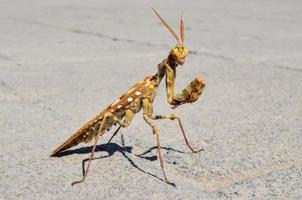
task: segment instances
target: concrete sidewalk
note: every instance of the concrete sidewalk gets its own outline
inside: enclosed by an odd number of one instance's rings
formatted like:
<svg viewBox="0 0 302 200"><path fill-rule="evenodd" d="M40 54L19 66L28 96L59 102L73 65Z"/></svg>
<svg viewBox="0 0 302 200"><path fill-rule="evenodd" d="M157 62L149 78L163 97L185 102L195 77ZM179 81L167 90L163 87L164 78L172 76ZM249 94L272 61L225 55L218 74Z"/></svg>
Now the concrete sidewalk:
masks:
<svg viewBox="0 0 302 200"><path fill-rule="evenodd" d="M0 199L293 199L302 199L302 11L302 2L298 0L288 1L274 0L262 1L209 1L166 1L162 3L143 2L138 0L116 1L79 0L69 1L1 0L0 12L0 126L2 131L0 135ZM81 161L89 156L92 144L80 145L66 155L58 158L49 157L50 153L83 124L115 100L136 82L156 72L157 65L176 43L152 12L149 6L155 7L178 33L180 16L183 11L186 29L185 44L191 51L184 66L178 69L177 80L177 90L182 89L197 76L203 76L207 83L206 91L198 102L171 110L166 102L165 86L161 85L154 107L154 112L160 114L176 112L182 117L189 139L194 147L204 147L205 151L193 155L185 145L175 121L160 121L156 123L161 130L161 138L167 176L178 186L174 188L163 182L156 149L156 142L151 130L139 113L129 128L123 129L105 150L100 147L109 139L110 133L102 138L88 177L84 183L72 187L70 183L82 177Z"/></svg>

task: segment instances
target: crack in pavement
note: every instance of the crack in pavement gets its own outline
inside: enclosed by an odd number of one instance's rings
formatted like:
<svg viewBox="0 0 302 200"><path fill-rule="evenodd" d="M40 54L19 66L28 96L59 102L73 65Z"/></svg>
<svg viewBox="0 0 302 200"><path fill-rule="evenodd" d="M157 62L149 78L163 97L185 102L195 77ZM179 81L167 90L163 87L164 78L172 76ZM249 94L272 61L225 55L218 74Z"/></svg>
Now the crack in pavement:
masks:
<svg viewBox="0 0 302 200"><path fill-rule="evenodd" d="M158 46L168 48L170 48L170 45L164 44L154 43L135 40L128 38L121 38L113 36L103 34L103 33L87 31L76 28L62 28L62 27L34 20L16 18L12 17L6 17L6 19L22 22L28 24L42 26L58 30L65 31L77 34L81 34L86 35L102 38L110 40L114 42L121 42L132 43L150 46ZM215 58L227 61L236 62L240 62L241 60L240 59L236 59L231 57L204 51L191 50L189 53L192 55L201 55ZM261 63L257 63L258 66L260 64L272 67L291 71L302 72L302 69L296 68L280 65L272 65L259 62ZM13 61L13 60L6 56L2 54L0 54L0 59L9 60L9 61Z"/></svg>
<svg viewBox="0 0 302 200"><path fill-rule="evenodd" d="M34 25L42 26L58 30L65 31L78 34L82 34L101 38L108 39L114 42L121 42L132 43L150 46L157 46L161 47L170 48L171 46L167 44L163 44L147 42L135 40L128 38L120 38L113 36L106 35L102 33L94 32L83 30L76 28L62 28L62 27L46 23L32 20L15 18L11 17L6 17L7 19L22 22L27 24ZM190 54L195 55L202 55L216 58L229 61L236 61L234 58L228 57L222 55L216 54L209 52L201 52L196 50L192 50L191 52L190 50Z"/></svg>
<svg viewBox="0 0 302 200"><path fill-rule="evenodd" d="M257 17L253 16L253 17L246 16L240 15L242 16L233 15L231 16L235 17L233 16L237 17L235 18L239 20L258 21L262 21L275 22L290 23L301 24L302 21L301 20L293 19L278 18L266 17Z"/></svg>
<svg viewBox="0 0 302 200"><path fill-rule="evenodd" d="M98 37L108 39L114 42L118 42L118 41L122 42L133 43L145 45L150 46L168 46L166 45L154 44L154 43L138 41L132 39L126 38L120 38L112 36L102 34L102 33L93 32L77 29L66 29L66 30L74 33L81 34L89 35Z"/></svg>
<svg viewBox="0 0 302 200"><path fill-rule="evenodd" d="M50 28L58 30L70 32L78 34L83 34L97 37L102 38L108 39L115 42L121 41L122 42L133 43L145 45L150 46L161 46L166 47L169 45L163 44L159 44L148 42L139 41L127 38L120 38L103 34L101 33L88 31L75 28L63 28L59 26L51 24L38 21L35 20L23 19L12 17L6 17L6 19L13 20L13 21L22 22L26 24L41 26Z"/></svg>
<svg viewBox="0 0 302 200"><path fill-rule="evenodd" d="M202 55L206 56L220 59L228 61L236 62L237 60L233 58L217 54L216 54L209 52L204 52L206 51L201 52L199 51L194 50L190 51L190 54L195 55Z"/></svg>
<svg viewBox="0 0 302 200"><path fill-rule="evenodd" d="M282 65L275 64L269 65L271 64L263 64L269 66L276 68L282 69L285 70L298 72L302 72L302 69L298 68L291 67Z"/></svg>

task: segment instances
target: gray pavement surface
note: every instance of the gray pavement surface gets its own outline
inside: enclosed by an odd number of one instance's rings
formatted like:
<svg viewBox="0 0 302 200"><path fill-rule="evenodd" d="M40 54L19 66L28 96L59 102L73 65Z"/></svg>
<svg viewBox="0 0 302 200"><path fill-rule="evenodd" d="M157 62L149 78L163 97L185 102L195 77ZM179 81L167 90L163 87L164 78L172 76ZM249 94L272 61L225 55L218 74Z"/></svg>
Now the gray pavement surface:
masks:
<svg viewBox="0 0 302 200"><path fill-rule="evenodd" d="M239 0L223 1L214 0L192 1L163 1L159 2L131 0L120 1L78 0L71 1L65 0L40 1L36 0L1 0L0 5L0 176L0 199L302 199L302 12L302 0L291 0L243 1ZM73 187L69 184L82 176L81 162L89 156L92 143L80 145L63 157L49 157L50 153L84 123L111 103L136 82L155 72L157 65L176 43L151 11L150 6L156 8L178 33L180 16L183 11L186 29L185 45L192 51L185 65L178 69L177 90L184 88L196 76L203 76L207 83L206 91L198 102L171 110L166 102L164 83L160 88L154 107L155 113L160 114L178 112L181 116L190 141L194 147L204 146L205 151L193 155L185 145L175 121L158 121L168 177L178 185L175 189L161 181L162 176L155 147L156 141L151 131L139 113L129 128L123 129L106 149L101 148L111 135L107 133L101 140L87 180L83 183ZM136 156L145 152L144 156Z"/></svg>

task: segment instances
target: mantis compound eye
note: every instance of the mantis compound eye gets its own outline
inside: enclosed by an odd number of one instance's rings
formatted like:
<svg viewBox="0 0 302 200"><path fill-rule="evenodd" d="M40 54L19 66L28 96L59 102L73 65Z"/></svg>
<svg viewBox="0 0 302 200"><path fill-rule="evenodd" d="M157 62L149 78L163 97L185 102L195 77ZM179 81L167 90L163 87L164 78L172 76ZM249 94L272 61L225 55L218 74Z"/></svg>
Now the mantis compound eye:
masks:
<svg viewBox="0 0 302 200"><path fill-rule="evenodd" d="M183 49L182 53L185 58L189 53L189 50L187 48L183 47Z"/></svg>

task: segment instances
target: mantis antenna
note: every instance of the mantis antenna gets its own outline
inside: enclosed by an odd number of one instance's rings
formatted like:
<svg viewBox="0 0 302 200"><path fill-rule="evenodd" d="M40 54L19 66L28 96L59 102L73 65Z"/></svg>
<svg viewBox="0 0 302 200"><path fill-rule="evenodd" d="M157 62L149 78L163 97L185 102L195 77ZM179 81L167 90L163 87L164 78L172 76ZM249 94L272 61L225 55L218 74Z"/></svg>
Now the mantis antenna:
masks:
<svg viewBox="0 0 302 200"><path fill-rule="evenodd" d="M178 36L176 34L171 28L159 14L156 10L152 8L152 9L154 12L159 18L166 28L167 28L177 41L179 44L180 42Z"/></svg>
<svg viewBox="0 0 302 200"><path fill-rule="evenodd" d="M184 45L184 26L183 15L181 16L180 29L181 42L182 48Z"/></svg>

